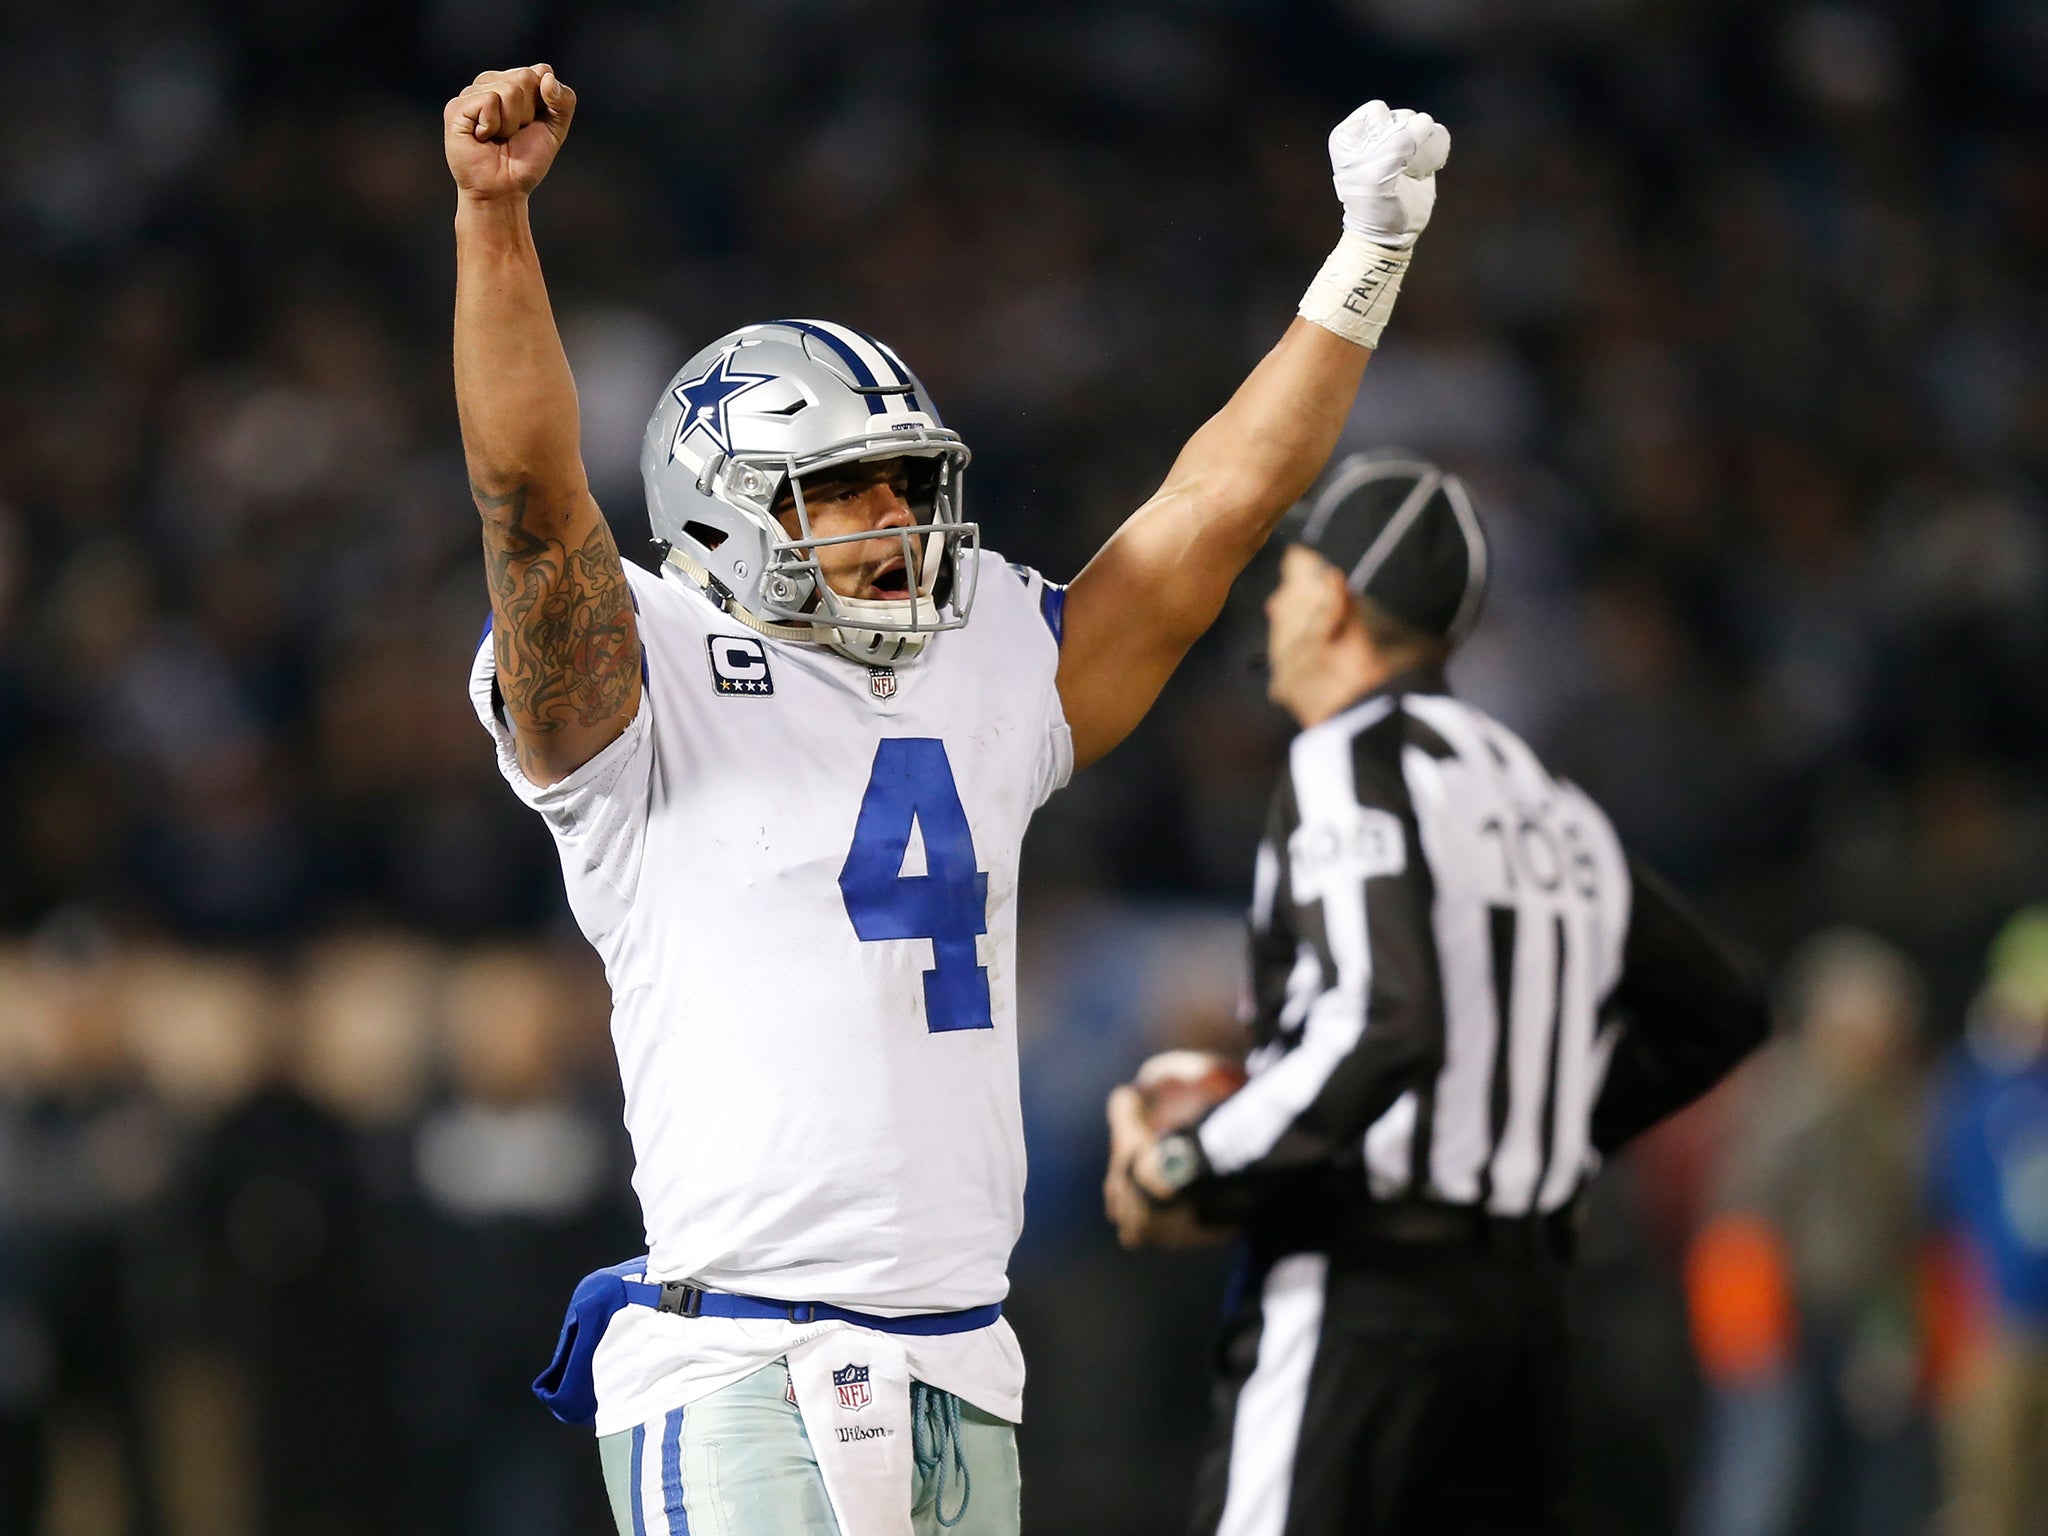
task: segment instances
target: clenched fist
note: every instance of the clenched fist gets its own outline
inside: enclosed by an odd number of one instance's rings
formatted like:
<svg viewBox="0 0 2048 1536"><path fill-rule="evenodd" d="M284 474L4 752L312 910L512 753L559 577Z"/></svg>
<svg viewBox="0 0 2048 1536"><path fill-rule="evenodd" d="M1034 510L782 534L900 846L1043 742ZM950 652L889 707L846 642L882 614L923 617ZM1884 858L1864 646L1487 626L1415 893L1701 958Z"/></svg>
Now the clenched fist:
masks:
<svg viewBox="0 0 2048 1536"><path fill-rule="evenodd" d="M1334 185L1344 209L1344 229L1385 247L1407 250L1428 222L1436 196L1435 175L1448 159L1450 133L1427 114L1389 107L1376 99L1359 108L1331 132L1329 143Z"/></svg>
<svg viewBox="0 0 2048 1536"><path fill-rule="evenodd" d="M513 70L485 72L444 107L444 150L452 174L463 196L482 201L524 197L544 178L568 131L575 108L575 93L558 79L550 65L542 64Z"/></svg>

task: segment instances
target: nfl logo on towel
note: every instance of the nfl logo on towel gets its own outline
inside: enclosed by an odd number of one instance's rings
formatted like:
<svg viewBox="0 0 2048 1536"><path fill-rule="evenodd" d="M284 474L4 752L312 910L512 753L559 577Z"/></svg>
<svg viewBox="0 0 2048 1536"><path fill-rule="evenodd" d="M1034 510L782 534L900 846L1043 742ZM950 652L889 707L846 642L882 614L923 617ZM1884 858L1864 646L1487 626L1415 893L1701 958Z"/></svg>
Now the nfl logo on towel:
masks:
<svg viewBox="0 0 2048 1536"><path fill-rule="evenodd" d="M832 1376L838 1395L839 1405L843 1410L855 1411L865 1408L872 1400L868 1365L850 1365L833 1371Z"/></svg>

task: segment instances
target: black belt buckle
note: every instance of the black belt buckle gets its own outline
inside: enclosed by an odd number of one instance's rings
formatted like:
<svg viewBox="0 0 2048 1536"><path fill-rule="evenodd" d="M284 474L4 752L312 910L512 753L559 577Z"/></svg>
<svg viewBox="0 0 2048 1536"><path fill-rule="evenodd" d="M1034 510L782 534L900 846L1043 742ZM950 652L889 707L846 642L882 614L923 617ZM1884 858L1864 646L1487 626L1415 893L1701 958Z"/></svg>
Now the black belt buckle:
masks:
<svg viewBox="0 0 2048 1536"><path fill-rule="evenodd" d="M1481 1209L1476 1214L1480 1249L1496 1258L1524 1264L1535 1261L1544 1248L1546 1237L1541 1217L1532 1215L1514 1216L1493 1215Z"/></svg>
<svg viewBox="0 0 2048 1536"><path fill-rule="evenodd" d="M666 1281L661 1284L661 1298L657 1310L670 1313L688 1319L698 1318L701 1314L703 1290L683 1281Z"/></svg>
<svg viewBox="0 0 2048 1536"><path fill-rule="evenodd" d="M1569 1262L1574 1255L1576 1234L1571 1205L1547 1213L1533 1212L1517 1217L1488 1216L1482 1213L1478 1226L1482 1250L1521 1263L1545 1261Z"/></svg>
<svg viewBox="0 0 2048 1536"><path fill-rule="evenodd" d="M816 1320L818 1303L810 1302L788 1304L787 1311L789 1321L796 1324L807 1324Z"/></svg>

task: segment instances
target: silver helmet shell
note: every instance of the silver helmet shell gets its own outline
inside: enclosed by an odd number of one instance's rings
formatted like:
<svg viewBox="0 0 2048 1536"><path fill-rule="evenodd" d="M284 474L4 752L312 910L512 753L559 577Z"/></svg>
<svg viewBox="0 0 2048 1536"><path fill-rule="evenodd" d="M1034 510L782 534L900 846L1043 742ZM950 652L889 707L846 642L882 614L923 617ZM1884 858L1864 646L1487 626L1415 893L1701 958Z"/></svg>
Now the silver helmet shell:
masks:
<svg viewBox="0 0 2048 1536"><path fill-rule="evenodd" d="M652 531L668 548L667 559L740 621L778 638L814 641L868 665L898 664L916 656L933 633L963 626L972 607L975 561L960 559L964 549L978 549L979 527L961 519L963 476L971 454L957 434L945 428L922 385L890 348L858 331L825 321L788 320L748 326L724 336L693 356L668 384L648 425L640 459ZM914 524L896 531L814 537L802 491L804 476L853 462L897 458L912 461ZM816 559L821 546L892 536L902 540L904 563L915 579L903 598L853 599L832 591ZM773 514L786 486L793 490L796 527L792 534Z"/></svg>

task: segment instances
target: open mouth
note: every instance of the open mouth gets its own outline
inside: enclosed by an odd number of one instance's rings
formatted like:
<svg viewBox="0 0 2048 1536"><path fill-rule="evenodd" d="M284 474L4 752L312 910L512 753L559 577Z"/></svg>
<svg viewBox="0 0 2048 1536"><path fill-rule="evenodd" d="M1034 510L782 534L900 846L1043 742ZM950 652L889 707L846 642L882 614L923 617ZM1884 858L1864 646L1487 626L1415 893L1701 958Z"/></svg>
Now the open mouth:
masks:
<svg viewBox="0 0 2048 1536"><path fill-rule="evenodd" d="M907 567L899 562L877 573L872 580L871 586L876 595L883 598L900 598L909 596L910 587Z"/></svg>

